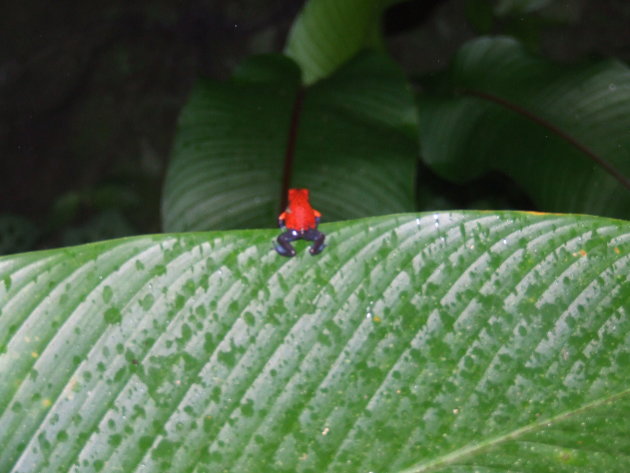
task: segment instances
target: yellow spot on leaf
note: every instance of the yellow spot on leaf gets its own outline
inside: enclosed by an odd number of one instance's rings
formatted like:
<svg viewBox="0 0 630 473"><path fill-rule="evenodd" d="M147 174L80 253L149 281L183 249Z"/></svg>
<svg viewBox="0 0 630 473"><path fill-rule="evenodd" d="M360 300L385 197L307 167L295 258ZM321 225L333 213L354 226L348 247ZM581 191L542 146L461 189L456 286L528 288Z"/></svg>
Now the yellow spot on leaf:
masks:
<svg viewBox="0 0 630 473"><path fill-rule="evenodd" d="M68 400L72 400L74 396L74 391L76 391L78 386L78 381L77 379L74 375L69 381L67 385L64 387L63 394Z"/></svg>
<svg viewBox="0 0 630 473"><path fill-rule="evenodd" d="M383 320L378 316L374 316L373 318L373 322L375 323L379 323Z"/></svg>
<svg viewBox="0 0 630 473"><path fill-rule="evenodd" d="M42 402L41 401L43 407L47 408L51 406L52 405L52 401L51 400L46 398L47 399L43 399Z"/></svg>
<svg viewBox="0 0 630 473"><path fill-rule="evenodd" d="M528 214L531 215L543 216L548 215L562 215L561 213L549 212L530 211L523 211L522 213Z"/></svg>
<svg viewBox="0 0 630 473"><path fill-rule="evenodd" d="M32 352L31 355L34 358L38 358L39 354L36 352Z"/></svg>
<svg viewBox="0 0 630 473"><path fill-rule="evenodd" d="M562 451L558 452L557 456L559 461L562 463L572 463L575 459L573 455L570 451L562 450Z"/></svg>

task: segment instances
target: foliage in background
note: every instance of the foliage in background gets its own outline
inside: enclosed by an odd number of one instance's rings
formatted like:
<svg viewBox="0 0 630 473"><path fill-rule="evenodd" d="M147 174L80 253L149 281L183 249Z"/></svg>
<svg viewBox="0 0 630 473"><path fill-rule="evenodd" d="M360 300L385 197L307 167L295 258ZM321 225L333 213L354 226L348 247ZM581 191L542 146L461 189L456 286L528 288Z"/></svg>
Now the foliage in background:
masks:
<svg viewBox="0 0 630 473"><path fill-rule="evenodd" d="M280 56L263 56L250 59L230 82L204 81L197 88L183 112L172 162L165 184L163 215L165 231L234 228L267 227L274 224L280 209L284 165L289 141L292 137L292 120L297 124L295 147L291 154L292 186L311 188L313 203L330 221L413 210L413 195L417 141L416 135L417 123L412 95L400 71L391 61L378 54L365 54L350 61L330 77L315 84L304 93L300 90L299 73L294 63Z"/></svg>
<svg viewBox="0 0 630 473"><path fill-rule="evenodd" d="M630 72L626 65L614 60L596 61L574 66L561 66L527 54L516 41L506 38L483 38L465 45L456 58L447 76L419 98L420 140L424 162L445 178L459 183L495 169L512 178L542 210L587 213L628 218L630 214L630 118Z"/></svg>
<svg viewBox="0 0 630 473"><path fill-rule="evenodd" d="M427 191L412 188L414 145L404 134L415 126L407 84L394 65L376 57L353 60L336 70L349 54L349 48L371 47L375 35L356 32L372 31L378 21L379 1L369 2L371 13L351 18L354 27L344 30L345 12L328 1L311 2L295 24L286 49L304 69L306 87L301 91L296 73L290 65L262 58L253 60L229 83L207 82L200 85L183 112L163 203L164 229L170 231L267 226L278 212L283 179L281 162L294 159L291 185L311 188L315 204L331 220L410 210L411 194ZM629 136L623 131L630 128L630 85L627 66L615 61L598 61L576 66L553 64L524 51L513 39L487 37L464 45L448 73L430 79L418 96L420 157L424 165L451 182L460 183L497 170L519 186L540 210L590 213L626 218L630 217L630 181ZM292 138L296 141L295 150L286 150ZM328 78L312 83L333 70Z"/></svg>
<svg viewBox="0 0 630 473"><path fill-rule="evenodd" d="M64 70L69 82L63 86L59 75L49 74L51 64L46 70L46 86L31 90L37 82L22 80L14 83L13 73L33 75L38 69L10 69L7 86L26 88L14 96L17 101L24 93L36 108L49 106L69 112L59 117L70 122L57 124L44 135L67 141L61 146L52 139L39 144L37 132L49 129L50 118L40 130L36 115L33 122L22 123L19 118L32 117L28 109L14 114L18 119L5 144L10 148L15 133L26 127L28 143L16 142L26 155L56 156L56 171L49 176L46 171L52 164L33 165L34 172L24 176L24 190L44 174L46 179L61 184L64 194L50 195L55 185L38 185L37 189L4 200L11 207L21 207L10 202L30 202L38 195L43 195L32 214L19 216L36 224L38 231L31 233L28 246L6 246L4 254L35 248L57 246L119 236L125 233L158 232L159 189L155 188L162 171L161 156L171 141L170 122L165 115L167 109L178 110L189 83L186 74L192 74L191 47L221 46L211 54L206 50L196 56L202 61L201 70L208 73L207 62L215 63L225 70L233 67L234 61L223 59L236 40L260 39L256 51L273 48L267 36L259 34L265 22L251 22L251 16L281 23L293 15L290 8L278 9L278 2L265 3L267 11L259 11L260 2L252 1L248 9L211 7L213 25L220 28L207 28L208 14L197 10L194 19L188 16L195 6L175 7L155 4L158 13L146 8L147 17L138 25L138 12L133 13L133 22L129 23L125 8L115 2L111 4L99 31L83 48L65 50L77 64ZM302 67L308 84L328 75L365 46L384 52L389 42L379 32L380 14L392 1L363 0L359 3L326 1L307 3L305 12L295 20L285 51ZM583 49L576 43L575 52L550 49L550 32L565 33L562 38L576 36L576 25L583 29L590 25L583 37L589 37L602 28L605 15L583 20L584 15L599 9L589 8L579 0L466 0L466 17L478 34L505 33L515 34L530 52L544 49L557 55L583 55L594 49ZM522 196L513 200L504 190L517 191L517 186L504 185L494 192L496 178L471 184L458 183L449 185L432 172L423 172L416 181L417 209L446 208L532 208ZM418 2L388 11L399 28L388 28L388 35L413 27L419 39L431 30L431 22L456 21L463 11L441 7L433 9L440 1ZM92 196L95 187L109 187L113 180L123 195L134 195L132 206L123 200L115 207L103 208ZM443 50L449 28L436 30L438 45L435 59L444 64L452 49ZM80 195L80 209L59 220L57 209L66 205L69 195ZM615 24L597 36L597 45L614 44ZM624 10L613 1L601 2L601 10L623 18ZM78 75L84 82L79 95L65 102L62 94L71 94ZM212 41L212 35L221 33L225 21L233 33L220 41ZM156 62L146 51L157 45L164 52ZM34 65L41 68L56 49L47 50ZM190 42L172 42L180 27ZM151 34L127 37L129 26ZM12 242L12 227L0 226L8 232L1 241ZM408 47L418 41L401 42L394 39L395 48ZM406 51L403 65L416 68ZM78 18L83 18L95 9L82 9ZM458 28L457 41L466 35L465 28ZM126 103L133 99L145 99L140 105ZM93 61L83 61L84 54L94 54ZM96 37L105 42L104 48L97 48ZM175 26L167 22L177 20L177 14L184 15ZM431 56L418 54L420 64ZM97 91L100 98L82 97ZM248 19L234 23L239 14ZM42 215L43 208L49 208L49 215ZM23 161L13 158L7 154L7 161ZM161 89L169 84L171 88L166 93ZM353 22L344 20L349 13ZM184 72L174 77L172 71ZM107 177L94 177L103 172Z"/></svg>

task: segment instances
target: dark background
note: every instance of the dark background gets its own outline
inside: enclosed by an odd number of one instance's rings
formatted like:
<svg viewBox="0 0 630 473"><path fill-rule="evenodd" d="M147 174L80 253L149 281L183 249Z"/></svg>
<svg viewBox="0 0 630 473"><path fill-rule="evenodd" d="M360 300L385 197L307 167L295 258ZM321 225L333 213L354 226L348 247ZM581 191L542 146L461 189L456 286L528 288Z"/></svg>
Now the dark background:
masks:
<svg viewBox="0 0 630 473"><path fill-rule="evenodd" d="M288 30L304 2L299 0L181 1L59 1L30 0L4 3L0 12L0 253L72 244L132 234L158 232L161 187L179 112L197 76L224 78L249 54L282 51ZM419 0L402 3L389 11L384 19L389 51L412 78L443 69L464 41L481 34L509 34L517 36L532 50L559 61L575 61L591 56L611 56L630 61L630 2L626 0L554 0L541 10L500 15L496 10L497 0Z"/></svg>

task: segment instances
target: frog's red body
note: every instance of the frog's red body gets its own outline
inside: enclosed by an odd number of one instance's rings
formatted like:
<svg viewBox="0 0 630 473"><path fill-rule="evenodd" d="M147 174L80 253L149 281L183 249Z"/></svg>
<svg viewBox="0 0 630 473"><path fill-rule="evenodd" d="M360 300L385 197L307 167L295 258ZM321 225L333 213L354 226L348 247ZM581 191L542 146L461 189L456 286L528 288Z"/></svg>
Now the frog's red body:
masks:
<svg viewBox="0 0 630 473"><path fill-rule="evenodd" d="M283 222L287 229L301 231L317 228L318 220L321 216L319 212L313 209L309 201L309 193L308 189L290 189L288 195L289 204L286 211L279 215L279 220Z"/></svg>
<svg viewBox="0 0 630 473"><path fill-rule="evenodd" d="M286 210L279 215L279 223L280 227L285 227L286 231L279 236L277 240L276 252L284 256L294 256L296 253L290 242L299 239L305 239L315 242L309 250L312 255L317 254L323 250L325 235L317 230L317 228L321 215L318 211L313 209L309 201L309 193L308 189L289 189L288 196L288 206Z"/></svg>

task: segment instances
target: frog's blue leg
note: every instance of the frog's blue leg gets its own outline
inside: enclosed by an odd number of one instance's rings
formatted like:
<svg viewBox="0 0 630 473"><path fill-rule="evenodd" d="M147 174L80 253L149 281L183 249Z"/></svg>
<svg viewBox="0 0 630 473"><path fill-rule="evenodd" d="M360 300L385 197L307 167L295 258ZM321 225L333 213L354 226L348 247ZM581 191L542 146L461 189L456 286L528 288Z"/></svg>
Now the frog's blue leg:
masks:
<svg viewBox="0 0 630 473"><path fill-rule="evenodd" d="M313 241L313 245L310 247L309 251L312 255L316 255L320 253L325 247L324 243L325 239L325 234L321 232L316 229L311 229L304 232L302 237L306 240Z"/></svg>
<svg viewBox="0 0 630 473"><path fill-rule="evenodd" d="M278 236L277 240L277 244L274 249L282 256L291 257L295 256L296 252L291 243L291 242L301 238L299 231L293 230L288 230Z"/></svg>

